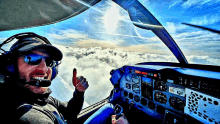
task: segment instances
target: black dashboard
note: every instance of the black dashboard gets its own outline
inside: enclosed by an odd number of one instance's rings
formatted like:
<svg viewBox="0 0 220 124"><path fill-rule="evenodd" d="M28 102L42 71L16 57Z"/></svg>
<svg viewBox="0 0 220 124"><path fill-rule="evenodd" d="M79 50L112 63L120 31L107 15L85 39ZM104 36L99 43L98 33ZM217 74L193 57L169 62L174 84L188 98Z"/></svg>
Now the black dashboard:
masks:
<svg viewBox="0 0 220 124"><path fill-rule="evenodd" d="M220 72L207 70L197 69L182 67L169 66L163 65L133 65L131 66L125 66L119 69L112 74L111 80L113 84L117 84L120 90L120 96L125 103L132 104L136 108L155 118L162 120L166 123L166 116L176 116L182 118L189 116L193 118L198 120L203 123L211 123L216 124L220 123ZM173 121L179 121L178 119Z"/></svg>

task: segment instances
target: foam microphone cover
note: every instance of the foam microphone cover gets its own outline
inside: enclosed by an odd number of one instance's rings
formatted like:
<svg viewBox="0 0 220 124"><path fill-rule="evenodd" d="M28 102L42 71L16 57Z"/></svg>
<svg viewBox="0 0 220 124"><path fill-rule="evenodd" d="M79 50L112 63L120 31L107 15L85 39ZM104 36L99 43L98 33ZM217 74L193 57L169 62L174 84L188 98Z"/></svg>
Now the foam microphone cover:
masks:
<svg viewBox="0 0 220 124"><path fill-rule="evenodd" d="M47 79L39 79L41 80L36 79L35 81L25 82L28 84L33 86L44 87L49 87L51 85L51 81Z"/></svg>

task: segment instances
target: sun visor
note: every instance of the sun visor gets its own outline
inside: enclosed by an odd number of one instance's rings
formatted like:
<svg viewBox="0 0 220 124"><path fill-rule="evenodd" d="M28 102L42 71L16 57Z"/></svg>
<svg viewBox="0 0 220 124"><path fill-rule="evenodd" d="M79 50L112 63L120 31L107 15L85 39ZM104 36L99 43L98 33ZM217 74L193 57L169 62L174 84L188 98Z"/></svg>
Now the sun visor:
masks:
<svg viewBox="0 0 220 124"><path fill-rule="evenodd" d="M32 27L41 26L51 24L62 21L75 16L83 12L100 1L102 0L19 0L19 2L16 0L1 0L0 9L1 20L0 21L0 31L12 30L16 29L20 29Z"/></svg>

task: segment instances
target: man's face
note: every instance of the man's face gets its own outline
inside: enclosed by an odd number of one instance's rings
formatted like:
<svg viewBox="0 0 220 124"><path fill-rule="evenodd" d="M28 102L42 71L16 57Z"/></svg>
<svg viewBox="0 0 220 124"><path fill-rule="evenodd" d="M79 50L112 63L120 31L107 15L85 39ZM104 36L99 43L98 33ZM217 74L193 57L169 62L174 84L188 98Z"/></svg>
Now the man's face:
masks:
<svg viewBox="0 0 220 124"><path fill-rule="evenodd" d="M25 79L27 81L34 81L34 78L42 78L46 79L51 80L52 72L52 71L51 67L47 67L46 64L45 59L42 59L40 63L41 64L35 65L31 65L25 62L23 56L22 56L18 58L18 69L20 74L20 78L23 79ZM28 89L32 92L36 94L43 94L46 90L47 92L48 87L43 87L33 86L26 84L23 86ZM45 56L49 56L48 55L44 53L39 50L36 50L34 51L31 52L37 54L47 57Z"/></svg>

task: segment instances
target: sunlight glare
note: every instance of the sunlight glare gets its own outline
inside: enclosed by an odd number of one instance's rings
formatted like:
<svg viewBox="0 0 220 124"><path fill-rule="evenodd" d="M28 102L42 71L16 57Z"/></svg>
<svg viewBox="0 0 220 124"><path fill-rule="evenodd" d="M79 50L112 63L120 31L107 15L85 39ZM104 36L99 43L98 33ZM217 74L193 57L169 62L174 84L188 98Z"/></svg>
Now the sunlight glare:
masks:
<svg viewBox="0 0 220 124"><path fill-rule="evenodd" d="M113 4L107 11L104 16L103 19L105 26L106 31L108 32L112 32L116 31L118 23L121 18L120 13L119 15L119 10L116 5Z"/></svg>

